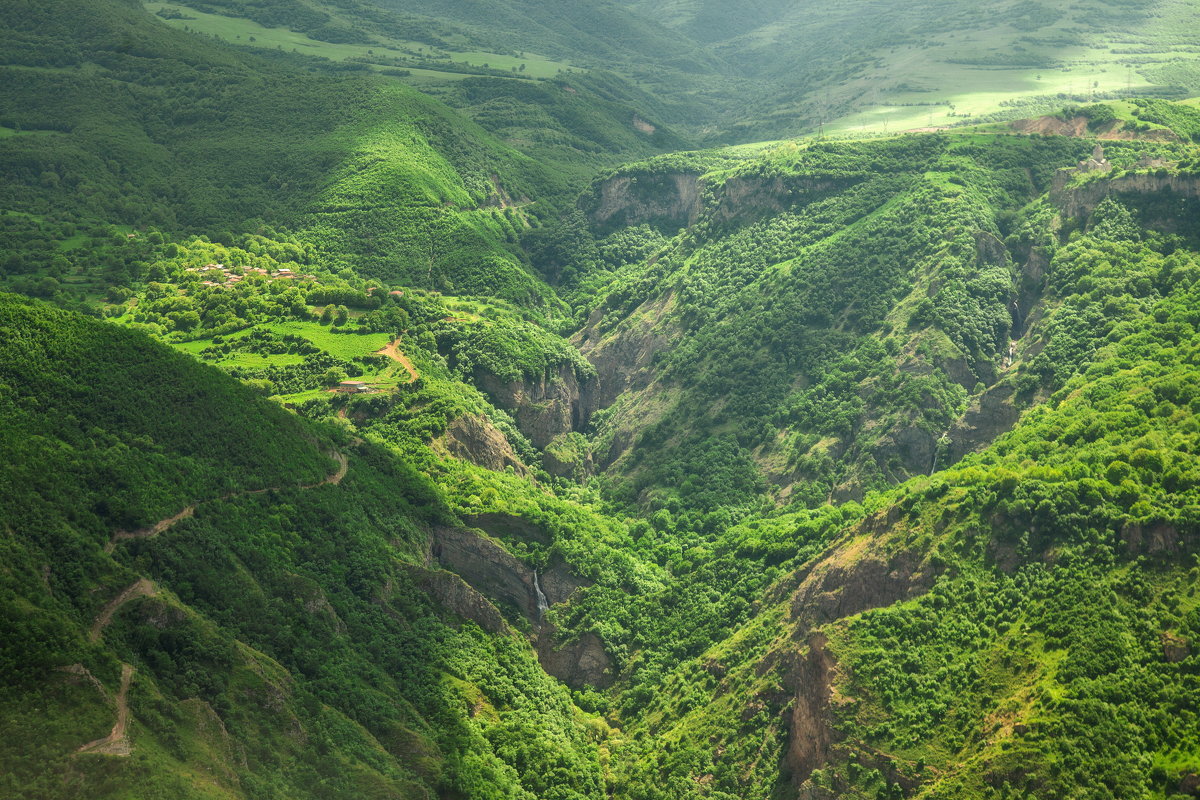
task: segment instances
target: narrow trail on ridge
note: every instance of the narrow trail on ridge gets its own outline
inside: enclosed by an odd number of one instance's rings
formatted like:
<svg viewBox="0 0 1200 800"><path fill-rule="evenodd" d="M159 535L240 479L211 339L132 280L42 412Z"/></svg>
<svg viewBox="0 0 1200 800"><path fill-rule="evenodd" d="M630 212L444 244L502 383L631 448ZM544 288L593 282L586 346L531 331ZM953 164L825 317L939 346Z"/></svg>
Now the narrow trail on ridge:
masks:
<svg viewBox="0 0 1200 800"><path fill-rule="evenodd" d="M237 497L261 494L271 491L281 491L287 487L267 487L263 488L233 492L212 499L191 504L175 514L145 528L133 531L116 530L104 548L106 553L113 553L117 543L123 540L152 538L169 529L179 522L192 516L198 506L207 503L232 499ZM327 455L338 463L338 469L321 480L311 484L302 484L295 488L306 490L317 488L326 485L339 485L348 470L348 455L339 451L330 451Z"/></svg>
<svg viewBox="0 0 1200 800"><path fill-rule="evenodd" d="M127 757L132 754L132 746L127 737L127 731L129 719L128 692L136 669L130 663L122 663L120 686L115 696L110 695L105 687L80 664L77 669L66 669L71 673L84 676L92 682L106 699L111 699L116 709L116 719L110 733L106 736L82 745L75 752L79 754L94 754ZM153 582L145 578L141 578L121 592L103 608L96 618L89 633L89 641L95 643L99 641L104 631L117 611L125 604L138 597L157 595L158 590Z"/></svg>
<svg viewBox="0 0 1200 800"><path fill-rule="evenodd" d="M117 695L111 696L116 708L116 720L108 736L80 746L75 752L79 754L94 754L129 757L133 748L126 735L129 721L128 691L136 669L130 664L122 663L121 683ZM175 514L145 528L134 531L115 531L104 549L111 554L119 541L128 539L154 538L181 521L194 515L196 508L204 503L281 490L288 487L267 487L258 489L232 492L217 498L191 504ZM105 629L122 606L138 597L151 597L158 594L158 588L152 581L143 577L124 589L103 607L96 617L87 637L91 643L99 643ZM347 474L349 463L348 455L337 450L327 453L337 464L336 470L319 481L309 484L302 484L295 488L307 490L326 485L338 485ZM68 669L73 674L81 674L90 679L106 699L110 697L106 688L80 664L80 670Z"/></svg>

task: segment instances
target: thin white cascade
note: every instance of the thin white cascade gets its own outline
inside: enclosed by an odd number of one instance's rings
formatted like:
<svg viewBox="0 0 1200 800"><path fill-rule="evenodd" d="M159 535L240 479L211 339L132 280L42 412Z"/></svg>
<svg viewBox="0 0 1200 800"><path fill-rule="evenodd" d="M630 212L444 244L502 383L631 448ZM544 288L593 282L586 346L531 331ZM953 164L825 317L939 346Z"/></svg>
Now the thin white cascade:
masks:
<svg viewBox="0 0 1200 800"><path fill-rule="evenodd" d="M534 569L533 576L533 584L536 596L537 609L538 613L538 620L540 623L549 607L546 598L540 586L538 572Z"/></svg>

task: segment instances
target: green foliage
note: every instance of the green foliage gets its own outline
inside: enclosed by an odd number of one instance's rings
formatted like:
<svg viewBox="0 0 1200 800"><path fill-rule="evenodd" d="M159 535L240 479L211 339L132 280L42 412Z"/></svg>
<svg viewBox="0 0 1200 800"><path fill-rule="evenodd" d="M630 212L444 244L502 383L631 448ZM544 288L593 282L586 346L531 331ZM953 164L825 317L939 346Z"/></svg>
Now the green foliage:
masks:
<svg viewBox="0 0 1200 800"><path fill-rule="evenodd" d="M205 796L177 782L200 765L223 790L304 797L361 797L366 790L421 798L446 790L465 797L597 797L601 789L595 746L577 724L567 691L540 672L526 643L447 616L421 589L420 551L429 526L454 524L436 488L409 466L372 446L353 451L350 475L336 488L318 484L334 468L321 453L327 435L220 374L137 333L7 296L1 298L5 511L7 569L0 587L6 635L0 703L12 725L0 751L6 795L55 796L67 780L84 782L100 797L126 793ZM118 659L137 668L130 700L134 758L74 754L74 750L111 724L112 706L85 676L76 681L58 669L72 664L115 688ZM146 524L196 502L197 512L157 536L117 542L111 556L102 546L116 530ZM154 581L154 594L119 606L100 637L86 635L101 606L140 576ZM41 758L29 759L23 739L39 742ZM31 705L41 710L36 719L19 710Z"/></svg>
<svg viewBox="0 0 1200 800"><path fill-rule="evenodd" d="M817 797L1169 797L1200 765L1196 680L1197 375L1194 108L1159 100L1090 104L1061 112L1160 139L1106 143L1114 173L1064 173L1092 149L1085 139L974 133L793 143L654 155L686 146L673 127L716 142L794 131L897 97L922 118L940 88L969 70L1083 97L1019 70L1066 72L1050 55L1084 18L1100 44L1118 30L1138 47L1185 46L1133 4L929 4L862 11L857 0L822 9L683 4L417 1L399 14L349 1L207 0L153 15L123 0L72 0L54 7L20 2L0 13L0 281L61 308L0 296L0 622L0 795L177 797L774 798L798 791ZM485 577L472 587L436 567L441 539L462 521L486 530ZM196 18L245 32L258 22L340 61L219 42L181 29ZM123 664L132 667L130 759L75 751L110 730ZM1010 115L1063 102L1024 95L997 112L993 93L944 113ZM889 75L873 99L831 93L845 78ZM514 601L534 576L556 602L535 615ZM1183 63L1146 67L1145 75L1198 86ZM556 63L523 51L533 41L550 56L594 67L552 76ZM1147 196L1144 163L1180 190ZM362 395L326 391L351 376L373 387ZM897 29L949 50L932 59ZM918 61L947 75L899 70Z"/></svg>
<svg viewBox="0 0 1200 800"><path fill-rule="evenodd" d="M1135 100L1137 117L1145 121L1166 126L1183 139L1200 143L1200 111L1193 107L1152 98L1140 98Z"/></svg>

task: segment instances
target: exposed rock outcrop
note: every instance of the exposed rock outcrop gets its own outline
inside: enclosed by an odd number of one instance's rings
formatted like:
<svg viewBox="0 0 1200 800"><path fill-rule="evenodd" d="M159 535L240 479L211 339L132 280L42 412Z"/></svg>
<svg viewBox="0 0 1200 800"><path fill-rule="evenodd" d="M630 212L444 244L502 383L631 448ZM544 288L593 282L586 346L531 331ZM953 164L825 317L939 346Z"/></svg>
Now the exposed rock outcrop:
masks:
<svg viewBox="0 0 1200 800"><path fill-rule="evenodd" d="M1081 137L1087 133L1089 118L1085 116L1077 116L1067 119L1056 116L1044 116L1035 118L1017 120L1010 123L1011 128L1017 133Z"/></svg>
<svg viewBox="0 0 1200 800"><path fill-rule="evenodd" d="M581 428L595 409L591 379L581 379L572 364L562 364L557 370L534 379L505 381L489 372L479 371L475 376L475 384L488 394L494 403L512 413L519 428L537 448L546 447L556 436Z"/></svg>
<svg viewBox="0 0 1200 800"><path fill-rule="evenodd" d="M497 543L471 531L440 526L434 531L433 554L438 563L461 576L475 589L501 603L509 605L532 621L538 618L532 570Z"/></svg>
<svg viewBox="0 0 1200 800"><path fill-rule="evenodd" d="M712 214L713 219L721 224L736 221L751 221L759 217L780 212L795 205L804 203L830 192L844 189L858 181L851 179L839 179L804 177L785 178L781 177L766 178L754 176L736 176L729 179L719 188Z"/></svg>
<svg viewBox="0 0 1200 800"><path fill-rule="evenodd" d="M491 470L502 471L510 465L518 475L528 475L528 469L515 452L505 435L483 415L466 415L452 420L447 428L444 441L445 448L450 455Z"/></svg>
<svg viewBox="0 0 1200 800"><path fill-rule="evenodd" d="M412 568L417 584L434 600L460 617L473 621L486 631L495 634L511 630L498 609L485 597L469 585L460 577L452 572Z"/></svg>
<svg viewBox="0 0 1200 800"><path fill-rule="evenodd" d="M1016 406L1014 398L1015 390L1012 384L1005 382L991 387L974 400L962 417L952 427L948 433L949 443L947 466L956 462L967 454L982 448L1013 427L1020 416L1020 411Z"/></svg>
<svg viewBox="0 0 1200 800"><path fill-rule="evenodd" d="M1125 525L1121 532L1122 539L1131 554L1166 554L1172 556L1179 556L1183 545L1179 530L1173 525L1165 523L1152 524L1130 523Z"/></svg>
<svg viewBox="0 0 1200 800"><path fill-rule="evenodd" d="M556 631L552 625L546 625L537 638L537 651L539 660L544 670L573 688L579 688L588 685L599 688L606 688L611 685L614 679L611 666L611 660L600 638L588 632L572 642L559 643L554 640Z"/></svg>
<svg viewBox="0 0 1200 800"><path fill-rule="evenodd" d="M285 575L283 581L294 598L300 601L306 612L311 618L323 621L329 625L331 631L337 634L345 634L346 626L333 607L319 584L311 579L297 574L290 574Z"/></svg>
<svg viewBox="0 0 1200 800"><path fill-rule="evenodd" d="M1087 217L1110 194L1119 196L1124 194L1160 197L1165 194L1173 194L1179 197L1192 198L1200 197L1200 176L1193 174L1175 174L1133 173L1095 180L1073 187L1067 186L1077 170L1060 170L1055 176L1050 197L1066 217L1080 218ZM1151 220L1145 222L1173 230L1172 220Z"/></svg>
<svg viewBox="0 0 1200 800"><path fill-rule="evenodd" d="M1126 128L1123 120L1113 120L1104 123L1094 130L1089 128L1090 117L1079 115L1068 119L1057 116L1047 116L1013 121L1010 125L1015 132L1028 134L1055 135L1073 137L1085 137L1091 135L1104 140L1132 140L1139 139L1155 141L1173 141L1179 139L1173 132L1165 129L1137 130Z"/></svg>
<svg viewBox="0 0 1200 800"><path fill-rule="evenodd" d="M827 639L822 633L813 633L806 641L807 652L800 656L789 677L789 681L795 693L789 717L789 740L783 763L796 786L809 779L813 771L829 760L830 750L836 739L836 733L832 725L830 702L835 661L826 647Z"/></svg>
<svg viewBox="0 0 1200 800"><path fill-rule="evenodd" d="M1187 658L1190 654L1190 645L1188 639L1168 631L1164 631L1161 635L1161 640L1164 658L1168 663L1177 663Z"/></svg>
<svg viewBox="0 0 1200 800"><path fill-rule="evenodd" d="M542 463L545 470L552 475L576 480L580 480L594 473L594 465L588 440L583 434L575 432L558 435L542 452Z"/></svg>
<svg viewBox="0 0 1200 800"><path fill-rule="evenodd" d="M784 656L786 686L794 692L788 716L789 742L783 761L797 787L828 760L838 739L832 707L837 666L819 626L874 608L881 608L926 592L933 585L934 574L923 553L902 547L888 552L891 537L902 525L902 510L894 506L865 520L852 535L816 561L776 587L776 592L790 592L790 613L792 641L797 643L797 651Z"/></svg>
<svg viewBox="0 0 1200 800"><path fill-rule="evenodd" d="M643 303L615 332L607 333L601 329L604 313L603 308L594 311L583 329L574 335L571 341L595 368L596 376L591 397L595 408L605 408L627 391L639 391L649 385L654 377L651 367L657 354L669 348L673 344L671 332L660 325L673 306L673 293L669 291L662 296Z"/></svg>
<svg viewBox="0 0 1200 800"><path fill-rule="evenodd" d="M922 560L919 554L903 550L886 558L870 547L870 542L864 538L849 544L826 557L811 568L793 597L792 614L797 621L810 627L917 596L930 589L934 575L922 567Z"/></svg>
<svg viewBox="0 0 1200 800"><path fill-rule="evenodd" d="M566 562L557 559L540 576L496 542L470 530L442 527L434 530L433 555L441 565L458 574L454 577L442 572L424 570L420 580L429 593L460 616L474 620L487 630L495 632L507 628L499 611L484 595L524 616L537 631L536 650L546 672L573 686L606 686L611 680L610 660L599 637L589 634L564 644L555 642L555 629L543 620L535 585L539 587L548 606L566 602L574 592L589 583L572 573ZM502 522L511 527L516 517Z"/></svg>
<svg viewBox="0 0 1200 800"><path fill-rule="evenodd" d="M702 208L699 174L687 173L656 175L617 175L601 182L597 188L588 211L589 221L598 228L608 230L648 223L664 232L673 232L683 227L690 227L697 220Z"/></svg>

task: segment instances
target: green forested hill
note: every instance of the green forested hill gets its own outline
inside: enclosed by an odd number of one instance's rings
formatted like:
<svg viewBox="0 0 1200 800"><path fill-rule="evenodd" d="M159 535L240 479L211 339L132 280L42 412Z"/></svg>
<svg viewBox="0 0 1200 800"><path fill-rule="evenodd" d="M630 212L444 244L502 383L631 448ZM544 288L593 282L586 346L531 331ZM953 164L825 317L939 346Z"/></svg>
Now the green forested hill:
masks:
<svg viewBox="0 0 1200 800"><path fill-rule="evenodd" d="M503 625L458 621L428 595L444 578L423 568L422 550L432 527L454 524L436 488L389 454L301 421L217 372L135 333L4 295L1 299L5 556L0 588L2 616L3 794L10 797L124 796L251 797L596 797L600 780L596 756L565 690L538 669L528 646ZM147 527L183 508L195 509L159 532ZM467 609L473 592L450 575L458 584ZM105 734L122 718L120 736Z"/></svg>
<svg viewBox="0 0 1200 800"><path fill-rule="evenodd" d="M64 0L0 8L0 288L0 403L0 797L446 798L678 800L908 798L1180 800L1200 792L1197 443L1200 249L1200 114L1179 96L1191 84L1190 4L919 4L615 3L565 9L539 2L368 5L357 0L207 0L190 4ZM915 94L939 103L943 87L980 94L949 122L987 121L937 133L805 139L688 152L688 141L752 139ZM1098 102L1137 74L1169 96ZM1062 90L1101 64L1108 84Z"/></svg>
<svg viewBox="0 0 1200 800"><path fill-rule="evenodd" d="M231 231L261 233L265 228L290 227L326 262L353 262L359 274L501 297L543 307L554 304L510 244L525 212L504 207L554 195L567 187L558 176L503 145L440 104L397 83L279 66L170 30L133 3L90 3L6 7L3 123L11 134L0 141L8 210L75 223L92 221L193 231L228 240ZM439 230L434 240L417 231Z"/></svg>

